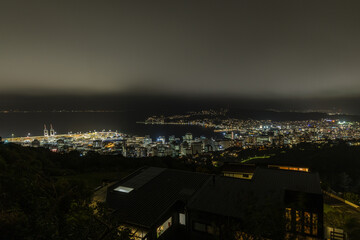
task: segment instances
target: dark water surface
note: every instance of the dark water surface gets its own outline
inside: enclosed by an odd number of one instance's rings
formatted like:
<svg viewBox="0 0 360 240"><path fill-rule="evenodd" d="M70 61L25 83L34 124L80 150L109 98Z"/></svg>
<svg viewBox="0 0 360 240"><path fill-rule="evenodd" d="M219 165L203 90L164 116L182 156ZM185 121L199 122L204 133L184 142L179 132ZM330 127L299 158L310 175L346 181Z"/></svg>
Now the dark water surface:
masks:
<svg viewBox="0 0 360 240"><path fill-rule="evenodd" d="M16 136L25 136L29 133L33 136L43 135L43 125L46 124L48 128L51 123L58 134L63 134L71 131L74 132L100 131L104 129L113 131L117 130L120 132L132 135L142 136L149 135L153 138L157 138L159 136L167 136L174 135L178 138L186 134L184 133L191 132L195 136L204 136L208 137L215 136L219 136L219 134L214 133L213 130L197 126L169 125L148 125L136 123L138 121L144 121L148 115L145 114L140 111L128 111L124 112L40 112L18 113L0 113L0 136L5 137L3 138L10 137L12 133Z"/></svg>

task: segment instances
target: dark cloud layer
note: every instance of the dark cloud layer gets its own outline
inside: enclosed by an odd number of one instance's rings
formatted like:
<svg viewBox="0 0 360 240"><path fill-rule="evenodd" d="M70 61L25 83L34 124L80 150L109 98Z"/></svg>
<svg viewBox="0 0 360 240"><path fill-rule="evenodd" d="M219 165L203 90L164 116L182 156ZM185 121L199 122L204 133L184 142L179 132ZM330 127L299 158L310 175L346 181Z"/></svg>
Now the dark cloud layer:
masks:
<svg viewBox="0 0 360 240"><path fill-rule="evenodd" d="M108 94L137 92L198 95L257 96L285 97L289 96L308 97L352 96L360 94L360 1L321 0L297 1L242 0L232 1L72 1L3 0L0 4L0 92L25 94L63 93L80 94Z"/></svg>

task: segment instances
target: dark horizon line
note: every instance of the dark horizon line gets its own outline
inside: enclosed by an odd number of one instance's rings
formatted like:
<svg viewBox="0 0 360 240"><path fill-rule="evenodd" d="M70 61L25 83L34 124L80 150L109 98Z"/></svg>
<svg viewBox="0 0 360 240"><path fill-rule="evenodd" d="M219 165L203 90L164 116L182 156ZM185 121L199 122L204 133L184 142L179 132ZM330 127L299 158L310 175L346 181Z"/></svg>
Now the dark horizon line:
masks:
<svg viewBox="0 0 360 240"><path fill-rule="evenodd" d="M339 99L343 100L360 99L360 94L340 95L331 95L327 96L323 95L318 95L314 96L312 95L296 96L298 95L293 96L277 94L227 94L205 93L200 93L196 94L192 93L177 93L155 92L137 92L132 92L106 93L87 93L61 92L39 93L12 93L14 92L6 93L0 93L0 99L3 98L49 98L68 97L81 98L96 97L94 98L102 97L106 98L121 97L148 97L167 98L182 99L180 98L201 99L206 99L210 98L217 99L230 99L242 100L240 99L249 100L254 99L259 101L266 100L296 100L294 101L303 100L313 100L317 101L326 100L335 100Z"/></svg>

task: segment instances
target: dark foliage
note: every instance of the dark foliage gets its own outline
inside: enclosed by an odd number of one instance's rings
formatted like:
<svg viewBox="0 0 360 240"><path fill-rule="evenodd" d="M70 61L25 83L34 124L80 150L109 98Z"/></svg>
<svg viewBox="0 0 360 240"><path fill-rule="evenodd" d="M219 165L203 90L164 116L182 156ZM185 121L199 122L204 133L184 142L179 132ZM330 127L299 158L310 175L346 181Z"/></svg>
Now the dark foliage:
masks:
<svg viewBox="0 0 360 240"><path fill-rule="evenodd" d="M129 235L123 232L119 232L114 221L109 221L108 213L105 206L91 207L91 192L82 181L70 181L62 179L58 180L51 175L54 173L64 172L65 170L58 167L61 166L60 161L64 156L57 155L43 149L37 149L23 148L19 146L10 144L0 145L0 239L125 239Z"/></svg>

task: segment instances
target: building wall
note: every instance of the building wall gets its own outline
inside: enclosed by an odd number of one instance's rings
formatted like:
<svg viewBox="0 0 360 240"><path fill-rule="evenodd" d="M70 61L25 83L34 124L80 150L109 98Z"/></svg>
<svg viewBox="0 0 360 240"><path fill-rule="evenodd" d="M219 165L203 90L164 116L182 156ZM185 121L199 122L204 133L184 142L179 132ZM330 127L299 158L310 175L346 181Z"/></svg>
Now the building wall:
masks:
<svg viewBox="0 0 360 240"><path fill-rule="evenodd" d="M287 232L297 235L322 239L324 234L323 223L323 199L322 195L318 194L305 193L301 192L286 190L284 196L285 208L286 228Z"/></svg>

